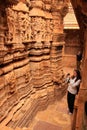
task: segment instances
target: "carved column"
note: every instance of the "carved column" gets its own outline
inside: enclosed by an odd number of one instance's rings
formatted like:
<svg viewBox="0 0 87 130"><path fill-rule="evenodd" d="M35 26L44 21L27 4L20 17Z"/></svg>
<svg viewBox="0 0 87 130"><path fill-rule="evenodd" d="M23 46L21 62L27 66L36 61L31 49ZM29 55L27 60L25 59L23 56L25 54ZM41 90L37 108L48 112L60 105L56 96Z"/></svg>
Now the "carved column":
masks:
<svg viewBox="0 0 87 130"><path fill-rule="evenodd" d="M0 89L1 87L0 92L0 96L1 94L0 99L0 123L8 114L8 113L14 105L14 102L15 104L17 100L16 87L16 82L15 73L14 75L12 60L13 62L13 56L12 52L14 51L10 50L11 46L9 47L5 46L6 41L5 40L7 28L7 23L5 7L7 5L4 5L0 4L1 5L0 10L1 8L0 13L1 18L0 23L0 49L1 47L0 52ZM13 104L12 102L13 100Z"/></svg>
<svg viewBox="0 0 87 130"><path fill-rule="evenodd" d="M47 61L49 60L49 56L45 55L45 53L50 53L49 52L49 50L47 50L48 52L43 48L45 47L44 44L45 39L46 25L45 14L43 8L44 10L44 4L43 0L32 0L31 3L30 18L31 16L31 35L32 47L30 51L30 62L32 77L33 87L36 93L35 96L37 96L38 101L39 99L38 103L40 103L38 107L42 109L42 108L46 106L47 96L47 92L46 87L47 89L47 84L49 84L49 78L47 82L47 79L48 75L47 74L45 66L46 67L49 65L47 63L47 66L46 66L46 62L43 62L46 60ZM43 105L44 104L46 105Z"/></svg>
<svg viewBox="0 0 87 130"><path fill-rule="evenodd" d="M4 47L4 45L5 33L4 33L6 29L5 22L6 24L6 17L5 6L4 8L2 4L0 4L0 20L1 18L0 23L0 120L1 122L4 118L6 114L4 108L3 110L3 105L6 99L5 96L6 96L5 93L6 95L5 90L5 76L3 75L4 73L3 69L4 57L6 53L6 47Z"/></svg>
<svg viewBox="0 0 87 130"><path fill-rule="evenodd" d="M13 107L21 101L21 99L25 97L24 101L28 96L29 96L32 90L30 84L30 71L29 60L29 56L28 58L29 51L26 46L26 44L29 44L30 40L30 32L29 12L29 8L24 4L20 2L15 6L12 6L8 7L4 10L6 15L5 19L3 16L1 21L1 23L4 19L2 30L2 31L0 34L0 40L1 42L0 47L2 48L3 52L3 54L1 50L0 56L2 61L1 62L0 72L1 76L1 80L3 81L0 87L2 91L2 95L0 101L0 116L1 114L0 121L1 121L8 115L10 110L12 110ZM3 59L2 57L1 55L3 55ZM4 122L5 124L8 122ZM1 13L3 14L2 11ZM3 99L2 97L3 95ZM2 23L0 24L1 25Z"/></svg>
<svg viewBox="0 0 87 130"><path fill-rule="evenodd" d="M51 4L51 0L43 0L45 6L44 7L45 19L46 23L45 30L45 38L43 47L44 57L43 66L44 64L44 74L45 84L47 92L48 98L49 99L48 102L48 104L51 100L51 103L54 99L54 90L52 78L51 65L51 60L50 55L51 49L51 45L53 38L53 27L54 27L53 23L53 19L51 11L52 6Z"/></svg>
<svg viewBox="0 0 87 130"><path fill-rule="evenodd" d="M62 75L60 74L62 74L61 71L63 66L62 65L62 54L64 42L64 38L63 27L63 17L65 16L67 8L67 5L63 2L65 1L59 0L61 1L56 0L52 0L52 9L53 21L54 25L53 36L53 40L51 48L51 59L52 69L53 77L53 81L58 83L58 81L59 83Z"/></svg>
<svg viewBox="0 0 87 130"><path fill-rule="evenodd" d="M87 124L86 126L87 122L86 124L87 120L87 116L86 113L87 111L84 110L87 110L87 1L78 0L74 1L76 0L71 0L76 16L80 27L80 40L82 44L83 42L83 58L82 63L83 61L82 65L83 63L81 70L82 68L81 72L82 70L82 84L81 84L79 92L76 99L76 106L75 106L76 108L74 109L77 109L77 112L75 116L75 119L73 117L73 121L75 120L75 124L73 124L72 128L79 130L86 129L87 129ZM86 107L85 105L86 102Z"/></svg>

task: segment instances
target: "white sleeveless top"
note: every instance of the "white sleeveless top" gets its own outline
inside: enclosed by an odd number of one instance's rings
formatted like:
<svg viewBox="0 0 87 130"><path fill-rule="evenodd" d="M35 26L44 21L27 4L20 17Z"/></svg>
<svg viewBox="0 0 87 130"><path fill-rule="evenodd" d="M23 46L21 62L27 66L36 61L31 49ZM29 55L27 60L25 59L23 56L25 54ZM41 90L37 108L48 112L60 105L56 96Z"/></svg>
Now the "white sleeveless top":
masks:
<svg viewBox="0 0 87 130"><path fill-rule="evenodd" d="M68 89L67 90L72 94L77 94L77 86L79 86L81 81L80 79L75 82L76 78L76 76L74 79L70 79L70 84L69 82Z"/></svg>

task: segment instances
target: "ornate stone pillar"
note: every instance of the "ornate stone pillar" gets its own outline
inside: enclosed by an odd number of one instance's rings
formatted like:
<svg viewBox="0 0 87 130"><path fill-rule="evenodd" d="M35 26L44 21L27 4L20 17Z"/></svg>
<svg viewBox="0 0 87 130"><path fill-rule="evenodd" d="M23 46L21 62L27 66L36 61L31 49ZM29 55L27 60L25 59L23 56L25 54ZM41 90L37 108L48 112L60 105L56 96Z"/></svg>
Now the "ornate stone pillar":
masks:
<svg viewBox="0 0 87 130"><path fill-rule="evenodd" d="M67 6L64 1L60 0L61 1L56 0L52 0L52 13L54 26L53 35L53 40L51 48L51 62L53 77L53 81L58 83L58 81L59 83L62 75L60 74L62 74L61 71L63 66L62 65L62 54L64 42L64 38L63 25L63 18L67 12Z"/></svg>
<svg viewBox="0 0 87 130"><path fill-rule="evenodd" d="M48 81L47 80L47 76L48 78L47 72L45 66L46 68L49 64L46 65L45 59L47 62L50 59L48 54L47 56L46 53L49 53L49 50L45 50L44 47L45 49L44 43L46 36L45 37L46 27L46 23L44 10L45 6L43 0L32 0L31 3L30 18L31 16L31 38L32 46L30 52L30 60L31 72L32 76L33 88L34 88L36 93L35 95L39 101L38 102L40 103L38 107L38 109L43 109L44 106L45 108L47 102L47 89L46 91L47 86L49 83L49 78ZM44 103L45 105L43 105Z"/></svg>
<svg viewBox="0 0 87 130"><path fill-rule="evenodd" d="M29 95L30 95L32 90L30 84L30 74L29 57L28 58L29 50L29 46L27 50L27 44L29 44L30 40L30 32L29 12L29 8L24 4L20 2L15 6L6 7L4 11L5 11L6 17L2 16L1 19L2 19L0 25L3 23L2 31L0 34L0 39L1 43L0 46L2 49L0 55L2 62L1 60L0 75L0 81L2 78L2 84L0 84L0 87L2 91L2 95L0 101L0 116L1 114L0 121L2 121L8 115L10 110L12 110L13 107L21 101L21 99L25 97L24 101L25 100L26 100ZM7 122L7 119L4 123L5 126ZM9 120L12 118L11 116ZM0 13L3 14L1 11ZM20 106L19 107L20 109Z"/></svg>
<svg viewBox="0 0 87 130"><path fill-rule="evenodd" d="M31 2L31 8L30 12L31 22L31 38L30 36L32 46L30 52L30 62L31 68L32 78L33 86L35 89L36 90L42 89L40 88L43 87L44 80L43 73L44 73L43 68L43 43L45 36L44 38L45 26L45 21L44 17L45 19L43 8L43 2L42 0L38 1L40 0L34 0L32 1Z"/></svg>
<svg viewBox="0 0 87 130"><path fill-rule="evenodd" d="M1 18L0 23L0 89L1 87L0 92L0 120L1 122L4 118L6 114L5 110L3 108L4 101L6 100L5 95L6 97L5 93L6 95L5 90L5 76L3 75L4 73L3 69L4 57L6 53L6 47L4 47L4 45L5 41L4 43L5 35L6 25L5 27L6 19L6 15L5 8L1 3L0 5L0 20Z"/></svg>
<svg viewBox="0 0 87 130"><path fill-rule="evenodd" d="M44 7L45 19L46 23L45 30L45 38L43 47L44 57L43 66L44 64L44 72L45 84L47 92L48 98L48 100L49 98L48 103L53 101L54 99L54 90L52 78L51 65L50 51L51 53L50 49L51 51L51 45L53 38L53 19L51 11L51 5L52 7L51 2L51 0L43 0L45 6Z"/></svg>
<svg viewBox="0 0 87 130"><path fill-rule="evenodd" d="M87 117L86 113L87 111L84 110L87 110L87 1L78 0L74 1L76 0L71 0L76 16L80 27L80 40L83 45L83 58L82 63L83 61L81 70L82 72L82 84L80 85L80 89L76 99L75 110L76 108L76 113L74 119L73 117L72 129L82 130L83 129L87 129L86 120L87 122L86 115ZM86 107L85 105L86 102Z"/></svg>
<svg viewBox="0 0 87 130"><path fill-rule="evenodd" d="M17 99L16 88L16 79L15 74L13 70L13 62L12 64L13 58L13 53L12 55L13 51L11 50L11 46L7 47L5 43L6 43L5 39L6 35L7 27L8 29L7 25L7 21L6 10L5 10L7 6L2 4L0 4L1 8L0 6L0 17L1 15L0 20L1 18L0 23L0 89L1 87L0 92L0 96L1 94L0 99L0 122L7 116L12 107L13 107L14 103L16 103ZM13 104L12 102L13 100Z"/></svg>

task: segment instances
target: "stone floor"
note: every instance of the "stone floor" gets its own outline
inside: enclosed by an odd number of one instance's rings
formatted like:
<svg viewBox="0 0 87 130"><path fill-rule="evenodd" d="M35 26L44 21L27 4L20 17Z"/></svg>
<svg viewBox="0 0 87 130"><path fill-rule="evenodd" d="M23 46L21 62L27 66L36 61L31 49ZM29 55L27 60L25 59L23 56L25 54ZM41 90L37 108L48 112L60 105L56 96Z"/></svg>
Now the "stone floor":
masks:
<svg viewBox="0 0 87 130"><path fill-rule="evenodd" d="M47 106L49 107L45 110L37 113L37 114L33 120L29 127L30 129L31 130L71 130L71 123L72 115L69 115L67 111L67 102L66 98L67 100L66 94L61 100L54 102L54 104ZM68 73L72 74L73 73L73 69L71 68L65 68L64 71L66 73L70 72Z"/></svg>
<svg viewBox="0 0 87 130"><path fill-rule="evenodd" d="M71 123L71 118L72 116L68 114L67 109L66 95L59 101L54 102L54 103L53 105L49 105L47 109L43 111L37 113L37 114L34 119L29 128L32 130L70 130L71 128L70 129Z"/></svg>

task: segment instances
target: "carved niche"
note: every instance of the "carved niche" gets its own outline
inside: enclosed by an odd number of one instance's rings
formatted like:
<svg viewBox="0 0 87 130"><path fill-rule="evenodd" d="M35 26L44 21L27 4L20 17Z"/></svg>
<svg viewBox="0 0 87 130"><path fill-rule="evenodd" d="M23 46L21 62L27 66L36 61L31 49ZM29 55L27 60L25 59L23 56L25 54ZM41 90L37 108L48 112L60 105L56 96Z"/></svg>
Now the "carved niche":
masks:
<svg viewBox="0 0 87 130"><path fill-rule="evenodd" d="M42 17L31 17L31 30L32 28L31 35L31 40L36 40L34 41L39 40L44 40L45 38L45 24L46 26L45 21Z"/></svg>
<svg viewBox="0 0 87 130"><path fill-rule="evenodd" d="M20 34L20 38L22 41L23 42L28 42L30 39L31 31L30 24L30 20L29 13L27 12L18 12L18 25L20 32L19 30Z"/></svg>
<svg viewBox="0 0 87 130"><path fill-rule="evenodd" d="M38 8L34 8L30 11L31 23L31 40L36 41L44 41L45 39L45 30L46 24L45 15L43 10Z"/></svg>
<svg viewBox="0 0 87 130"><path fill-rule="evenodd" d="M5 42L7 44L12 44L14 40L15 36L15 16L14 11L10 8L9 7L6 9L7 21L7 29L6 33Z"/></svg>
<svg viewBox="0 0 87 130"><path fill-rule="evenodd" d="M31 32L30 23L29 10L27 6L25 6L27 5L21 2L19 2L16 6L12 6L10 9L9 6L6 10L7 20L7 26L8 28L6 32L6 38L5 40L6 44L10 44L20 42L20 43L23 42L24 42L24 43L29 41L30 39Z"/></svg>
<svg viewBox="0 0 87 130"><path fill-rule="evenodd" d="M48 41L52 41L53 33L53 27L54 27L52 14L48 11L50 10L44 12L45 14L46 24L45 28L46 26L45 31L46 29L45 36L45 40Z"/></svg>

